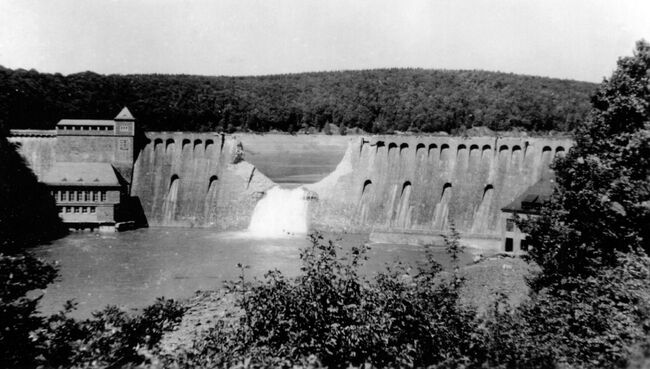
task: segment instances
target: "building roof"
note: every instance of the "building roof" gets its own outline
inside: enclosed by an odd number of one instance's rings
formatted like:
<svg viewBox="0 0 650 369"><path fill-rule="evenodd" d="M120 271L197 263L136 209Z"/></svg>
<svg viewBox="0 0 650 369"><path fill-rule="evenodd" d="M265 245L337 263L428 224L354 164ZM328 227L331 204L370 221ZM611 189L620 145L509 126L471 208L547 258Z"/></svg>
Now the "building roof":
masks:
<svg viewBox="0 0 650 369"><path fill-rule="evenodd" d="M127 107L123 107L122 109L114 119L116 121L131 121L135 120L135 119Z"/></svg>
<svg viewBox="0 0 650 369"><path fill-rule="evenodd" d="M11 137L15 137L24 136L28 137L32 136L39 137L45 137L56 136L56 130L45 130L25 129L11 129L9 135Z"/></svg>
<svg viewBox="0 0 650 369"><path fill-rule="evenodd" d="M114 126L114 120L100 120L78 119L61 119L57 124L57 126L66 125L89 126Z"/></svg>
<svg viewBox="0 0 650 369"><path fill-rule="evenodd" d="M51 185L82 186L120 186L113 167L108 163L57 162L44 174L42 182Z"/></svg>
<svg viewBox="0 0 650 369"><path fill-rule="evenodd" d="M501 209L503 212L515 212L525 214L538 214L543 203L549 200L555 189L556 185L555 181L549 177L545 179L542 179L527 189L512 202Z"/></svg>

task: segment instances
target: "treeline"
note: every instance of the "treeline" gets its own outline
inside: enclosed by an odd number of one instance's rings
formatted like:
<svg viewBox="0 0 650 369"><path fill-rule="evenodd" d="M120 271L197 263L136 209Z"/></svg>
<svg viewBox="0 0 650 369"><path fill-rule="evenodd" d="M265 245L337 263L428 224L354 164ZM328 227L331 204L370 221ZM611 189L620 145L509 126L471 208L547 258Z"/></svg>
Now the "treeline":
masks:
<svg viewBox="0 0 650 369"><path fill-rule="evenodd" d="M34 70L13 70L0 67L0 126L11 128L51 129L62 118L84 118L107 119L112 117L124 106L128 106L144 130L223 131L327 131L335 124L342 133L351 128L359 128L370 133L391 133L395 131L430 132L444 131L453 132L476 126L486 126L493 130L570 131L584 118L589 108L589 99L596 86L590 83L492 72L408 69L390 69L309 73L253 77L217 77L182 75L102 75L90 72L68 75L40 73Z"/></svg>

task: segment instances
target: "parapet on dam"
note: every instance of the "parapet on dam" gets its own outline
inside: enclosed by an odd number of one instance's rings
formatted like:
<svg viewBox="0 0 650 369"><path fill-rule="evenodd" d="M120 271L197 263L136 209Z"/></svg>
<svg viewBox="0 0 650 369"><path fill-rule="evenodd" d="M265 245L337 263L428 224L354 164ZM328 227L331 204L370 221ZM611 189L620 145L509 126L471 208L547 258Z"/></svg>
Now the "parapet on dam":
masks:
<svg viewBox="0 0 650 369"><path fill-rule="evenodd" d="M507 219L501 210L542 181L552 181L551 162L556 155L563 155L573 144L571 137L504 137L406 136L395 135L373 136L263 135L178 132L144 132L130 141L124 141L122 136L99 140L90 132L60 134L56 131L13 130L9 140L20 143L20 151L41 181L59 162L99 162L111 165L119 182L126 207L138 207L129 213L152 226L210 227L216 230L242 230L247 228L256 203L278 183L264 173L273 173L275 165L265 154L275 155L276 163L303 157L308 161L318 156L321 149L342 157L332 172L318 176L294 176L310 194L310 222L313 228L355 232L371 232L377 239L389 242L423 242L448 232L450 224L454 223L465 241L479 248L502 249ZM265 152L263 143L280 140L279 146L295 154ZM124 145L132 145L132 153Z"/></svg>

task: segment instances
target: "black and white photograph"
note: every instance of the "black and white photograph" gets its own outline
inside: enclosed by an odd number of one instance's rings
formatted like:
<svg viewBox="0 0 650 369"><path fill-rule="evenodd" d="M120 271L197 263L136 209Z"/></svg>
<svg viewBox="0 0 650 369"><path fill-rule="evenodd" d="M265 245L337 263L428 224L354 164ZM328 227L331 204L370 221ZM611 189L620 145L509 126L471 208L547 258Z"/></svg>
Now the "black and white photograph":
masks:
<svg viewBox="0 0 650 369"><path fill-rule="evenodd" d="M118 369L397 368L468 369L650 369L650 1L639 0L0 0L0 369Z"/></svg>

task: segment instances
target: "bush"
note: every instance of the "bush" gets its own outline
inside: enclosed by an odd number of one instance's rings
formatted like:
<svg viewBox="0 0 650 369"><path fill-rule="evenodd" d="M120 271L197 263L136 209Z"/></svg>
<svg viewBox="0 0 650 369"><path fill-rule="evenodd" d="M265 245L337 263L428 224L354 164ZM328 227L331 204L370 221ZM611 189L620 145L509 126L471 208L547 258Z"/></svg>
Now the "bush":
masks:
<svg viewBox="0 0 650 369"><path fill-rule="evenodd" d="M29 254L6 255L0 254L0 367L19 367L31 365L38 348L30 334L43 324L43 318L37 314L37 305L40 297L27 297L27 291L44 288L53 281L56 275L56 269Z"/></svg>
<svg viewBox="0 0 650 369"><path fill-rule="evenodd" d="M262 281L247 281L243 272L239 280L229 286L230 292L240 295L238 303L243 312L237 324L228 326L223 321L196 347L196 351L185 356L181 361L190 360L192 366L211 364L221 366L249 360L266 365L298 364L311 361L330 367L343 367L368 363L381 366L422 366L460 363L472 350L470 337L475 328L475 311L458 305L459 279L442 277L440 265L433 260L433 254L427 250L427 260L414 272L398 264L370 281L359 274L359 268L366 258L367 246L356 247L339 258L340 248L331 241L325 242L320 234L313 234L311 238L311 246L301 252L301 275L292 279L275 270L267 273Z"/></svg>
<svg viewBox="0 0 650 369"><path fill-rule="evenodd" d="M69 302L61 312L50 317L42 328L36 332L41 346L43 364L59 367L82 366L118 366L128 364L140 364L146 359L142 350L152 350L162 337L164 332L170 330L181 321L185 310L178 302L160 298L152 305L145 308L141 314L130 315L114 306L109 306L100 311L94 313L92 318L81 321L70 318L69 314L75 306Z"/></svg>

